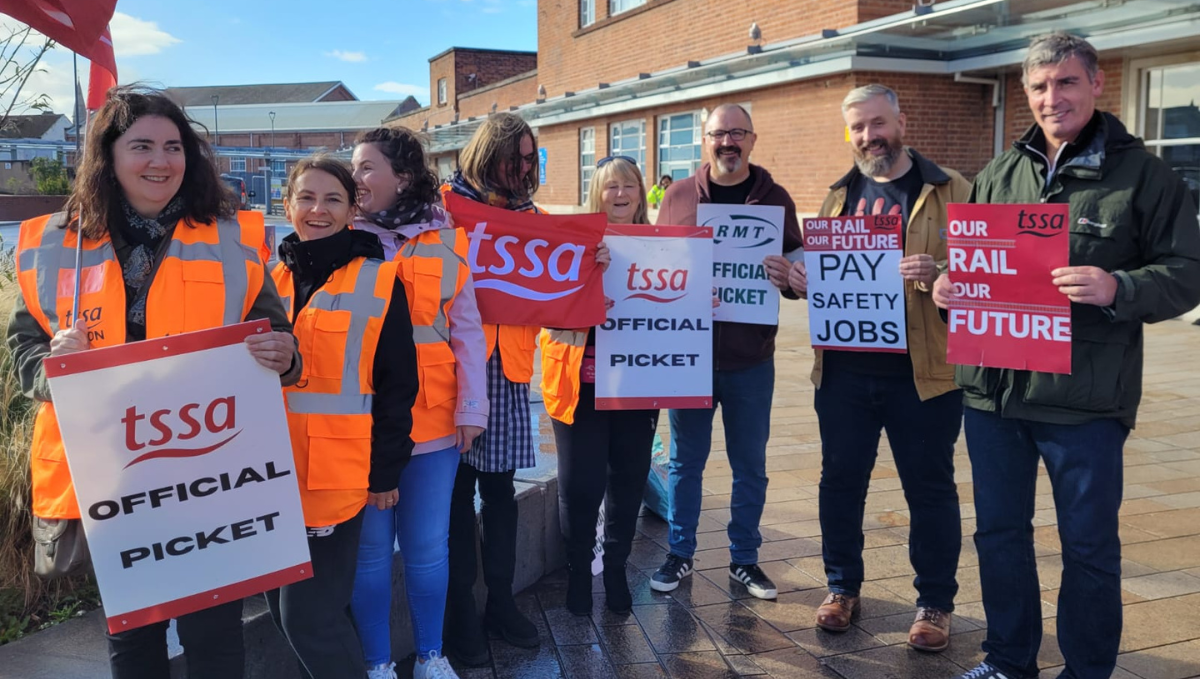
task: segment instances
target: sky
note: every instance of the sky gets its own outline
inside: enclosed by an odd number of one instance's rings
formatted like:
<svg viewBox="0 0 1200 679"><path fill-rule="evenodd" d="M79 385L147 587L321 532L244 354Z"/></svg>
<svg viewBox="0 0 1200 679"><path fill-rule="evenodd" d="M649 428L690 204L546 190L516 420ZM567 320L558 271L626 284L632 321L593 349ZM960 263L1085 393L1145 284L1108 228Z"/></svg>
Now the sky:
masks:
<svg viewBox="0 0 1200 679"><path fill-rule="evenodd" d="M227 85L341 80L360 100L402 99L411 94L423 104L429 104L429 58L452 46L536 51L536 0L245 0L118 0L111 26L120 84L139 81L159 86ZM25 91L48 94L54 111L69 114L73 106L72 53L59 45L42 60L43 71L32 76ZM87 86L88 61L79 58L79 80L85 94ZM0 17L6 27L17 22Z"/></svg>

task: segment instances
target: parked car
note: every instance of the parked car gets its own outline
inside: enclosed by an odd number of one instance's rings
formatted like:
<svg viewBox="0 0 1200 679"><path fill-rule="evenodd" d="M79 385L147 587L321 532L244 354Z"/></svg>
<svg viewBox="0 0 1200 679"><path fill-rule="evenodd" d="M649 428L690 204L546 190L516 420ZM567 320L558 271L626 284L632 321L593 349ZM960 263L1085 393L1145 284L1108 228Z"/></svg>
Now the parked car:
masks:
<svg viewBox="0 0 1200 679"><path fill-rule="evenodd" d="M221 177L234 195L238 209L243 210L248 210L250 205L249 198L255 197L253 192L247 192L245 180L234 175L222 174Z"/></svg>

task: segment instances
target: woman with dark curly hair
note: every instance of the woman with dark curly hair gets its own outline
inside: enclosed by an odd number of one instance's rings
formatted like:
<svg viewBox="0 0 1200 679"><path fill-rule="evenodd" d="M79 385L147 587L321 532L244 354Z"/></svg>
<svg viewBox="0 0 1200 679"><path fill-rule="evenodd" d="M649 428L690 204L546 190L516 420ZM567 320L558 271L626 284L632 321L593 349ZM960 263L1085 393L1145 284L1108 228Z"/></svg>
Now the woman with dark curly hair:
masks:
<svg viewBox="0 0 1200 679"><path fill-rule="evenodd" d="M113 89L91 122L76 182L63 212L22 222L17 256L20 291L8 330L8 341L24 393L39 403L31 456L34 520L44 524L81 518L44 370L43 358L239 323L246 320L268 319L274 331L246 338L246 345L258 363L280 374L283 387L297 383L302 368L288 316L264 264L265 234L262 214L236 212L216 169L212 151L180 107L159 90L129 86ZM177 628L190 677L197 679L237 679L245 675L241 599L178 617ZM115 679L169 677L165 621L108 635L111 671ZM72 287L58 285L59 280L73 280L76 245L80 236L90 283L82 286L80 308L105 310L89 323L76 319Z"/></svg>
<svg viewBox="0 0 1200 679"><path fill-rule="evenodd" d="M413 677L451 679L457 677L442 654L442 636L448 577L448 542L451 495L460 458L487 426L489 406L485 381L485 342L467 260L468 239L441 207L437 179L428 168L420 137L405 128L380 128L360 134L351 160L361 209L353 228L377 235L387 259L397 261L408 300L418 360L421 387L413 411L413 457L399 477L399 500L393 508L366 508L352 608L360 634L371 679L389 679L395 676L391 659L390 609L394 544L398 543L405 563L405 585L417 653Z"/></svg>

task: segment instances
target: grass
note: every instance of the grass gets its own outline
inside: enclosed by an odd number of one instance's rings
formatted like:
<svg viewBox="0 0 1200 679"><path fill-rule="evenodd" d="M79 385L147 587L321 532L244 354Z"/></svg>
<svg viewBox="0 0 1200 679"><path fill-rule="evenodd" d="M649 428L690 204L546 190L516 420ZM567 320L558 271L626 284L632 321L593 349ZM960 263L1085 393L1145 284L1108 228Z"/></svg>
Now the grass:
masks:
<svg viewBox="0 0 1200 679"><path fill-rule="evenodd" d="M99 605L99 596L93 579L88 575L45 583L34 576L31 569L33 545L30 530L31 515L29 457L35 407L33 402L22 394L7 345L0 342L0 646L27 634L76 616ZM6 326L18 291L13 270L12 251L0 253L0 320Z"/></svg>

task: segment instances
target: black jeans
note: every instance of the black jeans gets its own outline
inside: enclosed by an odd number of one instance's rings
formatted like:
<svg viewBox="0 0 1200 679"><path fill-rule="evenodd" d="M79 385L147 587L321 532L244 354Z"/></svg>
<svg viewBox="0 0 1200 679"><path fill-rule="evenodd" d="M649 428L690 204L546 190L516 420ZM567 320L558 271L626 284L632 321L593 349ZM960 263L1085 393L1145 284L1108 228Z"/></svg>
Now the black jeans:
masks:
<svg viewBox="0 0 1200 679"><path fill-rule="evenodd" d="M659 410L597 411L594 406L594 385L585 383L582 387L572 426L552 420L558 455L558 494L560 523L569 561L588 567L595 541L597 520L601 501L605 503L605 528L604 559L606 567L623 568L629 555L650 466L653 441L659 415Z"/></svg>
<svg viewBox="0 0 1200 679"><path fill-rule="evenodd" d="M955 391L921 402L911 375L888 377L867 375L844 370L826 372L814 398L822 443L822 473L819 488L819 511L825 569L830 591L857 597L864 578L862 528L869 481L877 455L881 429L885 429L910 513L909 558L916 574L917 605L951 612L957 589L956 574L961 545L961 517L953 466L954 447L961 427L963 409L961 392Z"/></svg>
<svg viewBox="0 0 1200 679"><path fill-rule="evenodd" d="M449 547L450 596L458 595L474 586L476 577L475 493L477 483L482 505L482 530L484 579L487 586L489 599L510 600L515 572L516 542L518 513L514 483L515 470L500 472L481 472L469 464L459 463L451 499Z"/></svg>
<svg viewBox="0 0 1200 679"><path fill-rule="evenodd" d="M355 578L359 544L364 512L360 510L354 517L334 527L330 535L308 537L313 577L267 592L266 597L273 621L292 647L300 662L305 679L336 679L365 676L366 670L362 647L350 613L350 606Z"/></svg>
<svg viewBox="0 0 1200 679"><path fill-rule="evenodd" d="M242 629L242 600L238 600L176 618L179 638L184 650L189 679L241 679L244 675L244 663L245 655ZM112 679L169 679L170 675L166 637L168 622L164 621L135 629L107 635Z"/></svg>

